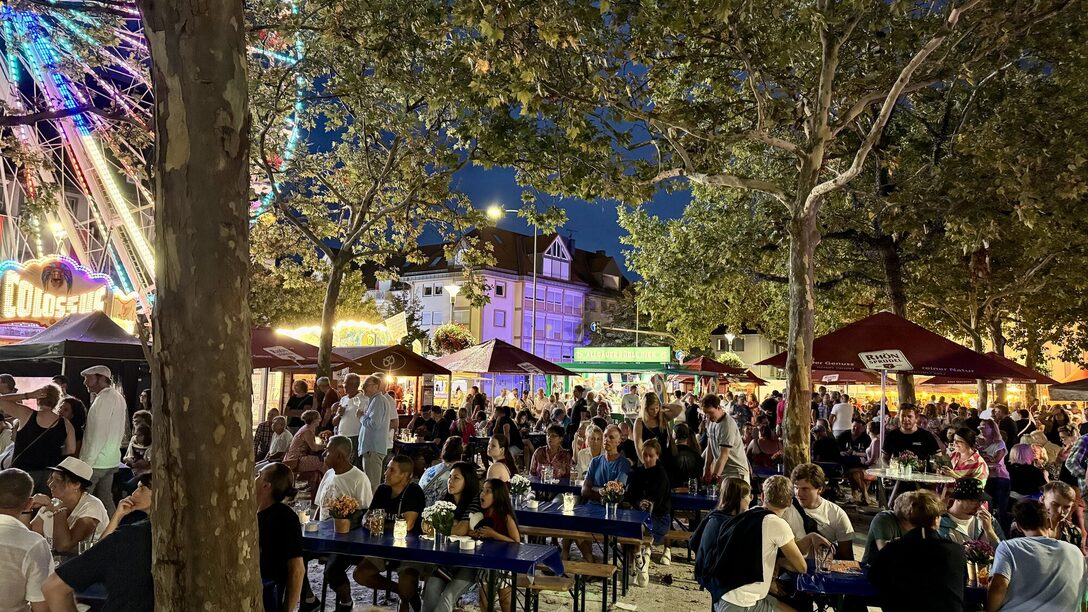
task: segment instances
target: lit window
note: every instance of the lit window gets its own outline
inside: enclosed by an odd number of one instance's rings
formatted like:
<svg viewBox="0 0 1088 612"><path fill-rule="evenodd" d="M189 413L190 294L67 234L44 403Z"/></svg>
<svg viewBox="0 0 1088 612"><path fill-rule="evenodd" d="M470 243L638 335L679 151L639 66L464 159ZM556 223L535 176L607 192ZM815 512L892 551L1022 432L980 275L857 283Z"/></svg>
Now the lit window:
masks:
<svg viewBox="0 0 1088 612"><path fill-rule="evenodd" d="M494 310L494 326L498 328L506 328L506 312L502 310Z"/></svg>
<svg viewBox="0 0 1088 612"><path fill-rule="evenodd" d="M434 287L433 294L437 296L438 295L442 295L443 293L443 286L441 285L435 285Z"/></svg>

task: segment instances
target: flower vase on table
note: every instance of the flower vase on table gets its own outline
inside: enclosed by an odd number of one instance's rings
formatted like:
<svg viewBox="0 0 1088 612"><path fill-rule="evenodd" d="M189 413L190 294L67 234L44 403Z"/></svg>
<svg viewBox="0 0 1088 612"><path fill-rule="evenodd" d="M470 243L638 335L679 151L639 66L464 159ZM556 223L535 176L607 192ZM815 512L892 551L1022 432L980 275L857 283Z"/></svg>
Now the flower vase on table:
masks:
<svg viewBox="0 0 1088 612"><path fill-rule="evenodd" d="M995 553L994 548L987 542L983 540L971 540L963 543L964 550L967 563L967 581L969 586L983 586L983 580L988 585L990 565L993 561Z"/></svg>
<svg viewBox="0 0 1088 612"><path fill-rule="evenodd" d="M625 487L620 481L608 481L602 489L601 494L602 503L604 504L606 518L616 518L618 509L618 504L623 500L625 492Z"/></svg>
<svg viewBox="0 0 1088 612"><path fill-rule="evenodd" d="M361 507L359 501L350 496L344 495L332 499L326 502L325 508L333 519L334 523L334 529L336 533L348 533L351 528L351 517L357 513Z"/></svg>
<svg viewBox="0 0 1088 612"><path fill-rule="evenodd" d="M448 538L452 531L456 507L453 503L445 501L440 501L424 509L422 514L422 518L425 524L429 524L433 532L433 536L434 550L443 549L448 543Z"/></svg>
<svg viewBox="0 0 1088 612"><path fill-rule="evenodd" d="M513 497L516 507L524 508L529 498L529 494L531 491L531 481L525 476L519 474L513 476L510 480L509 484L511 493Z"/></svg>

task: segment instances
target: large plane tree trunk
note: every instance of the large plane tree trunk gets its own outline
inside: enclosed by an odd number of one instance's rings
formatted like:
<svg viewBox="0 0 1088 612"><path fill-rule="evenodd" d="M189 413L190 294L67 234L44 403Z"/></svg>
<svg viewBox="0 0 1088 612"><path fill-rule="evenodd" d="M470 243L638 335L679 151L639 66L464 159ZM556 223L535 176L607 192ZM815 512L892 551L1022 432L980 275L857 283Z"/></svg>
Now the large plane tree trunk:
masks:
<svg viewBox="0 0 1088 612"><path fill-rule="evenodd" d="M784 462L787 474L796 466L810 461L811 395L813 390L811 376L815 313L815 252L820 240L820 235L815 211L813 206L807 213L800 211L794 214L790 222L789 279L789 333L787 337L786 384L787 405L782 426L784 441Z"/></svg>
<svg viewBox="0 0 1088 612"><path fill-rule="evenodd" d="M156 610L190 612L205 610L257 611L262 609L252 477L250 320L247 306L248 280L249 118L243 8L241 1L138 0L150 52L155 111L156 148L153 167L156 208L156 301L153 319L154 495L152 510Z"/></svg>

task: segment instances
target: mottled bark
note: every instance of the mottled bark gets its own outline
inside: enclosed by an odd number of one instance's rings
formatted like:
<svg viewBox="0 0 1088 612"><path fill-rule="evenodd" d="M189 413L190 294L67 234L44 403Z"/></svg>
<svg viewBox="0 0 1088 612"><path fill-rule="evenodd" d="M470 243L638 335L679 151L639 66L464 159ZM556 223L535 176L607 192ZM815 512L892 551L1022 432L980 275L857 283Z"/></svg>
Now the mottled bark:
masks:
<svg viewBox="0 0 1088 612"><path fill-rule="evenodd" d="M205 610L257 611L262 609L252 478L250 320L246 302L248 283L249 120L243 13L241 1L138 0L150 51L155 110L156 147L153 170L156 207L156 292L152 367L155 448L152 519L156 610L186 612Z"/></svg>
<svg viewBox="0 0 1088 612"><path fill-rule="evenodd" d="M903 266L898 247L894 240L891 236L884 236L878 248L885 277L885 290L888 301L893 313L903 318L907 318L907 302L906 289L903 274ZM896 374L899 402L904 403L916 403L915 389L912 374Z"/></svg>
<svg viewBox="0 0 1088 612"><path fill-rule="evenodd" d="M1006 344L1006 339L1003 332L1000 320L996 319L990 322L989 327L993 351L999 355L1004 356ZM995 394L994 401L1000 403L1006 403L1007 385L1004 381L995 385Z"/></svg>
<svg viewBox="0 0 1088 612"><path fill-rule="evenodd" d="M317 376L331 376L331 357L333 346L333 335L336 318L336 310L346 267L346 263L334 262L331 268L326 286L326 291L323 304L319 345Z"/></svg>
<svg viewBox="0 0 1088 612"><path fill-rule="evenodd" d="M979 378L977 382L977 391L979 398L979 409L985 409L988 405L989 397L988 382ZM972 320L973 328L971 334L973 349L979 353L985 353L985 348L983 338L981 334L977 331L977 326Z"/></svg>

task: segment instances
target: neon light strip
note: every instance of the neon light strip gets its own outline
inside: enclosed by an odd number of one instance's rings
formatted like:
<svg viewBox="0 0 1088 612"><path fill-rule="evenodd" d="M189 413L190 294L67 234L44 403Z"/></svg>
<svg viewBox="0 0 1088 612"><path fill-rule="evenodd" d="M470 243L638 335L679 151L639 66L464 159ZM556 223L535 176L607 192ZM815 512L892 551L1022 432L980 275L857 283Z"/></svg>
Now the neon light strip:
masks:
<svg viewBox="0 0 1088 612"><path fill-rule="evenodd" d="M36 265L44 266L51 262L60 262L70 266L91 280L106 282L111 290L128 299L134 298L136 293L125 294L118 292L118 288L109 276L89 269L69 257L60 255L54 255L38 258L25 262L10 260L0 262L0 275L9 270L25 272L27 268Z"/></svg>

